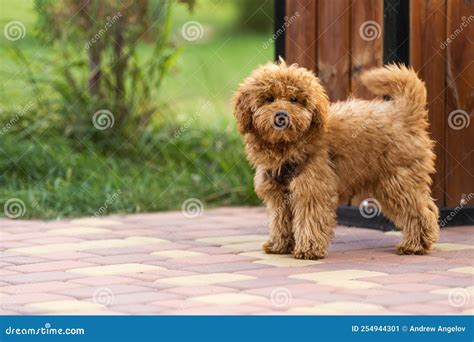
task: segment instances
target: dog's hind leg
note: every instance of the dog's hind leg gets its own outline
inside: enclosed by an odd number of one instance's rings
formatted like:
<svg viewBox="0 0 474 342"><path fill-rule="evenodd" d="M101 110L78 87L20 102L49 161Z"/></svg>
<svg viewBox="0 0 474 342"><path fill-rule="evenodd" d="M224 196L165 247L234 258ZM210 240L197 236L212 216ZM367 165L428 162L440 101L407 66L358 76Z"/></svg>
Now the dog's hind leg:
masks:
<svg viewBox="0 0 474 342"><path fill-rule="evenodd" d="M428 176L422 177L413 170L405 169L394 176L381 180L376 191L376 199L380 202L383 214L393 222L403 233L403 241L397 246L398 254L426 254L437 240L439 236L438 213L438 209L430 195L430 182Z"/></svg>

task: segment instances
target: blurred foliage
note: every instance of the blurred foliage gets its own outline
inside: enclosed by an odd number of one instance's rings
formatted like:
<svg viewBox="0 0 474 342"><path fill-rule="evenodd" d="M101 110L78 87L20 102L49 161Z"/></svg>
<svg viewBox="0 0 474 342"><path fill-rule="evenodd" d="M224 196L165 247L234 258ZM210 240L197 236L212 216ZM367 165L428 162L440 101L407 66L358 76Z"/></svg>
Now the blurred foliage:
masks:
<svg viewBox="0 0 474 342"><path fill-rule="evenodd" d="M235 29L239 20L239 1L187 0L171 3L158 0L127 2L106 0L97 2L95 10L100 11L105 18L92 21L93 29L83 23L86 18L67 17L72 9L59 6L67 3L76 7L83 0L35 1L35 10L24 1L4 0L10 3L0 15L0 24L17 19L26 20L27 33L24 39L0 44L0 163L0 207L8 198L19 198L26 203L26 217L56 218L69 216L92 215L103 205L109 195L120 190L121 194L106 212L139 212L170 209L179 210L184 200L191 197L200 198L206 206L254 204L260 203L253 192L253 173L245 159L242 143L235 129L229 101L238 83L258 65L272 58L272 49L261 49L269 35ZM132 53L128 60L125 76L125 97L117 99L113 91L116 80L113 67L115 25L124 19L127 24L123 54ZM98 109L108 109L117 115L118 100L124 101L129 112L121 126L116 119L113 129L98 131L92 125L92 116ZM157 9L162 5L170 5L161 12L156 11L156 26L140 22L133 16L115 5L131 5L134 11L140 11L140 6L149 5ZM94 74L90 64L90 49L101 43L101 77L98 95L91 92L89 81ZM202 39L190 42L182 37L182 26L189 21L198 21L204 28ZM113 18L115 9L123 14L94 44L86 48L86 44ZM149 70L164 65L161 77L151 77L158 83L148 83ZM162 45L157 52L157 38L162 37ZM134 77L137 83L135 92L132 84ZM148 86L149 92L143 91L143 84ZM171 56L165 64L166 56Z"/></svg>
<svg viewBox="0 0 474 342"><path fill-rule="evenodd" d="M160 120L159 109L156 99L164 77L175 61L180 51L169 42L172 1L146 1L84 0L80 1L70 0L55 1L51 0L36 0L35 7L38 14L38 30L40 39L46 44L50 44L55 53L48 64L53 66L49 78L44 76L39 70L31 70L29 81L37 90L37 97L42 99L40 105L49 107L39 108L40 112L52 113L50 124L61 128L65 136L95 141L105 148L115 145L124 139L131 140L142 135L149 125L152 119ZM99 110L109 110L114 116L114 130L98 131L91 123L93 114ZM153 54L145 60L136 52L140 42L153 45ZM15 58L26 68L32 69L34 64L13 44ZM41 83L49 85L53 90L38 86ZM35 75L42 75L41 79Z"/></svg>
<svg viewBox="0 0 474 342"><path fill-rule="evenodd" d="M239 11L239 16L238 29L245 31L251 31L267 33L271 32L273 23L274 7L274 0L239 0L237 4Z"/></svg>

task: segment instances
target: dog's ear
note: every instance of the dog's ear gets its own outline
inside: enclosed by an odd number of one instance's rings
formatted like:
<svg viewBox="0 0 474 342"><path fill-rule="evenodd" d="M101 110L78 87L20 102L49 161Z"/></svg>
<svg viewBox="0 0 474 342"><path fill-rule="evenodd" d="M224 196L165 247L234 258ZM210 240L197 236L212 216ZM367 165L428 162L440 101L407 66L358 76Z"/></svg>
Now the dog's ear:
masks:
<svg viewBox="0 0 474 342"><path fill-rule="evenodd" d="M239 132L243 135L252 131L252 114L257 110L257 105L255 101L254 102L255 95L247 84L243 83L245 84L241 84L235 95L233 100L234 106L234 115L236 119Z"/></svg>
<svg viewBox="0 0 474 342"><path fill-rule="evenodd" d="M329 99L324 89L320 84L318 79L315 79L313 83L310 88L311 88L308 98L306 106L312 113L312 125L315 127L320 128L324 127L326 120L329 107Z"/></svg>

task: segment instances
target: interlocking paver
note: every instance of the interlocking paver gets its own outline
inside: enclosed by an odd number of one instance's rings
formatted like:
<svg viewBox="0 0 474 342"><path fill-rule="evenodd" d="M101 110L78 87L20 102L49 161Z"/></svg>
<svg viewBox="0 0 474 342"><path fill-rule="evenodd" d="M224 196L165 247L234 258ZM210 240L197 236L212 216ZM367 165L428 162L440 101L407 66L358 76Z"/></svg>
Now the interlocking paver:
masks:
<svg viewBox="0 0 474 342"><path fill-rule="evenodd" d="M48 293L63 290L79 287L82 285L69 282L52 281L48 282L42 282L25 284L13 285L6 286L0 287L0 292L12 294L37 293Z"/></svg>
<svg viewBox="0 0 474 342"><path fill-rule="evenodd" d="M289 255L271 255L261 252L261 244L267 239L265 224L268 219L262 208L218 208L205 211L201 217L190 219L178 212L126 215L45 222L0 219L0 314L117 314L175 314L179 315L206 314L212 315L233 314L433 314L473 314L474 243L471 237L474 227L455 227L442 230L440 240L429 255L399 256L394 247L401 239L401 233L338 226L328 256L321 260L298 260Z"/></svg>
<svg viewBox="0 0 474 342"><path fill-rule="evenodd" d="M72 268L76 268L94 266L94 264L80 261L69 260L65 261L55 261L27 264L15 266L9 266L4 269L24 273L32 273L52 271L58 271L67 270Z"/></svg>
<svg viewBox="0 0 474 342"><path fill-rule="evenodd" d="M250 276L228 273L209 273L211 274L194 275L177 277L160 279L159 282L170 284L178 286L201 286L217 284L243 280L254 279L254 277Z"/></svg>
<svg viewBox="0 0 474 342"><path fill-rule="evenodd" d="M163 270L163 268L157 266L135 263L125 263L121 264L118 264L101 266L78 268L71 269L66 272L90 276L113 275L127 274L134 273L140 273L150 271L156 271Z"/></svg>
<svg viewBox="0 0 474 342"><path fill-rule="evenodd" d="M28 308L31 308L40 310L46 312L52 312L63 311L72 312L89 310L106 309L106 306L96 303L72 299L70 300L58 300L35 303L24 305Z"/></svg>
<svg viewBox="0 0 474 342"><path fill-rule="evenodd" d="M220 294L215 294L200 296L192 297L190 300L204 303L214 305L212 304L221 305L238 305L248 303L256 302L265 298L246 294L234 293L222 293Z"/></svg>

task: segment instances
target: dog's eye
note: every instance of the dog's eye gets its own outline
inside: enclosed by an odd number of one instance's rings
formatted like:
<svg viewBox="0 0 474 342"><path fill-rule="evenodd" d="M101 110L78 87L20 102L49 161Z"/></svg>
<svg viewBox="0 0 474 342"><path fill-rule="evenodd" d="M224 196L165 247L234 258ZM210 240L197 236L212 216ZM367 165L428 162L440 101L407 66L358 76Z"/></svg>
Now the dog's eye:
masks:
<svg viewBox="0 0 474 342"><path fill-rule="evenodd" d="M268 103L274 102L274 97L273 96L269 96L266 98L266 102L270 102Z"/></svg>
<svg viewBox="0 0 474 342"><path fill-rule="evenodd" d="M290 99L290 102L295 103L298 101L296 97L294 96L293 95Z"/></svg>

